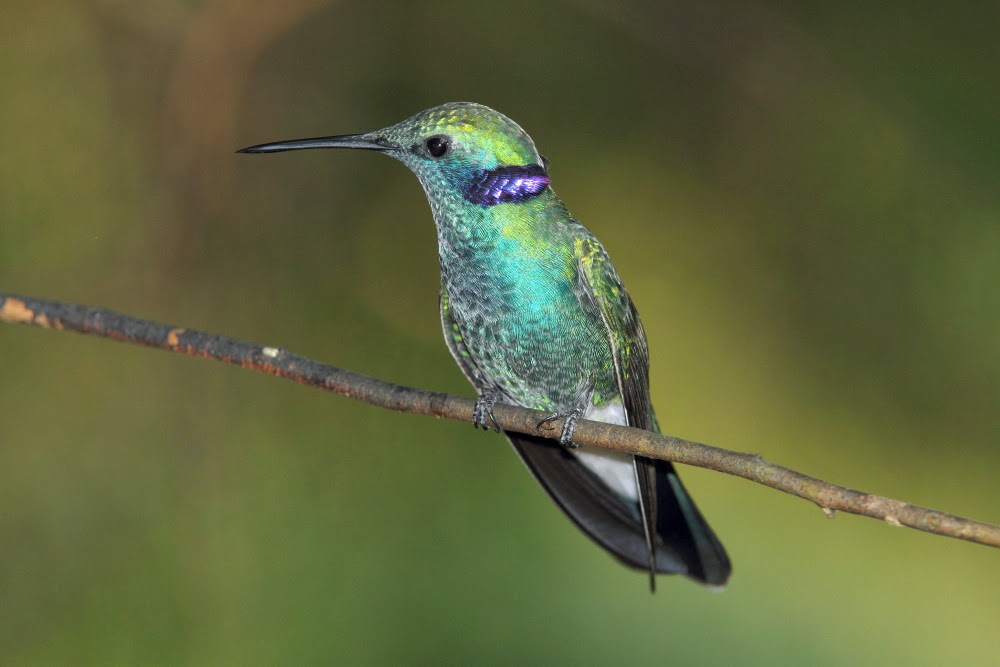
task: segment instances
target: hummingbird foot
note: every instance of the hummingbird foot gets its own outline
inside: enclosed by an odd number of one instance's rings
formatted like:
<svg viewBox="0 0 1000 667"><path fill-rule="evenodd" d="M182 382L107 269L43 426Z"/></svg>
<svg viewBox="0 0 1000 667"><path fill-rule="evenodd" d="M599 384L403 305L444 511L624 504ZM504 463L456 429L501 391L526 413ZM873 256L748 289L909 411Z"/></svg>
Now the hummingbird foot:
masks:
<svg viewBox="0 0 1000 667"><path fill-rule="evenodd" d="M490 392L485 392L477 398L473 412L473 424L475 429L481 427L485 430L490 430L489 422L492 422L494 429L498 432L502 431L499 424L493 414L493 407L497 399L497 394Z"/></svg>
<svg viewBox="0 0 1000 667"><path fill-rule="evenodd" d="M563 420L563 426L559 441L560 445L568 449L574 449L579 446L573 442L573 433L574 435L577 420L582 416L584 411L578 408L563 412L558 412L539 422L535 428L539 429L552 430L554 427L548 425L555 421Z"/></svg>

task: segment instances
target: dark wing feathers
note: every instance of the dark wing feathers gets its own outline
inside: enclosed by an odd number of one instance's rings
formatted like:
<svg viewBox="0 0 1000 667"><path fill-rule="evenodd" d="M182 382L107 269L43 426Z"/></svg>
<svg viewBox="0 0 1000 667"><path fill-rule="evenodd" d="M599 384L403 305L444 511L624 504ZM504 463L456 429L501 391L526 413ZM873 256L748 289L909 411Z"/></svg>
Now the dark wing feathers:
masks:
<svg viewBox="0 0 1000 667"><path fill-rule="evenodd" d="M682 564L681 569L666 569L684 572L693 579L709 585L720 586L727 581L731 571L730 562L723 547L684 488L671 462L636 456L635 463L642 518L641 535L645 538L651 583L653 573L664 571L663 556L672 559L667 568L675 568L678 556ZM581 281L586 299L597 305L611 344L619 388L630 426L660 432L651 405L649 389L648 350L644 332L636 310L601 244L580 226L575 246Z"/></svg>

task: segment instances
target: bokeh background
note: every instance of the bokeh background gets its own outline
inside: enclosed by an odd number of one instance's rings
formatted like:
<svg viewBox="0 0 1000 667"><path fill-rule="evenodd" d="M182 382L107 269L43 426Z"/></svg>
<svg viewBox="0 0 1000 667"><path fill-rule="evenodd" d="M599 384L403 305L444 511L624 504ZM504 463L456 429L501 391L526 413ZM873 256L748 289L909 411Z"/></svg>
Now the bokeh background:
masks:
<svg viewBox="0 0 1000 667"><path fill-rule="evenodd" d="M417 180L401 166L376 154L312 152L267 156L233 155L235 148L263 141L375 129L447 100L475 100L502 110L524 126L551 161L555 189L609 249L644 318L652 352L652 388L660 420L668 433L762 455L824 479L999 523L1000 343L1000 89L997 3L836 3L820 8L794 2L433 2L167 0L7 1L0 11L0 290L90 304L273 345L396 382L472 395L439 338L435 235ZM689 468L683 476L730 551L736 570L727 592L715 594L673 577L650 597L643 576L624 570L577 532L547 500L503 441L464 424L399 415L223 365L72 335L4 325L0 329L0 657L3 664L360 664L364 663L631 664L996 664L1000 655L1000 551L847 516L831 521L807 503L738 479Z"/></svg>

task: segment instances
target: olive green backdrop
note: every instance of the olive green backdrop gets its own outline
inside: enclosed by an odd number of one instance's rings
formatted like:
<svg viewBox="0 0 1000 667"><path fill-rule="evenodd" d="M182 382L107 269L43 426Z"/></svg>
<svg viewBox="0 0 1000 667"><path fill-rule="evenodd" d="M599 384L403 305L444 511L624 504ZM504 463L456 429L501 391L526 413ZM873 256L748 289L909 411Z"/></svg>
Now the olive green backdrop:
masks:
<svg viewBox="0 0 1000 667"><path fill-rule="evenodd" d="M447 100L475 100L500 109L523 125L552 162L553 187L607 247L643 315L652 353L652 391L666 432L763 456L832 481L999 523L1000 341L1000 96L997 4L842 3L821 12L793 2L558 2L166 1L9 2L0 13L0 290L85 303L282 347L392 381L472 395L439 338L435 234L417 181L402 166L375 154L314 152L267 156L233 155L235 148L264 141L375 129ZM828 521L816 506L738 479L687 468L683 477L731 552L736 571L727 592L713 594L679 578L662 578L658 595L591 544L549 503L501 438L459 423L400 415L210 362L28 327L0 326L0 663L183 665L418 663L575 664L995 664L1000 650L1000 551L847 516Z"/></svg>

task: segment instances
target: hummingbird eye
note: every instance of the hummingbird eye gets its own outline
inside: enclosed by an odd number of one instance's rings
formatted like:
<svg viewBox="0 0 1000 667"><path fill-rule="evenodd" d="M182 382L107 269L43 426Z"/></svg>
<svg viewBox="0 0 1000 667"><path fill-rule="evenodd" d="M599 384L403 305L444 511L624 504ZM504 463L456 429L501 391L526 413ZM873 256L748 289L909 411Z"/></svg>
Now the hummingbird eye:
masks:
<svg viewBox="0 0 1000 667"><path fill-rule="evenodd" d="M435 135L426 140L425 145L428 152L433 158L439 158L445 155L448 151L450 147L450 138L443 135Z"/></svg>

